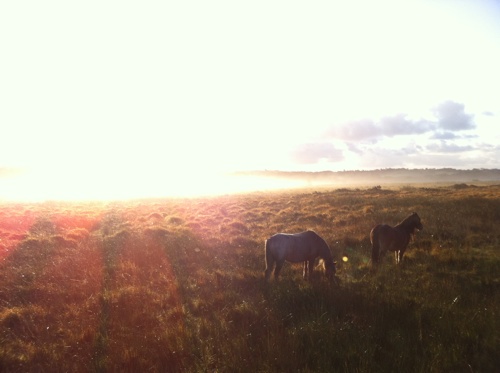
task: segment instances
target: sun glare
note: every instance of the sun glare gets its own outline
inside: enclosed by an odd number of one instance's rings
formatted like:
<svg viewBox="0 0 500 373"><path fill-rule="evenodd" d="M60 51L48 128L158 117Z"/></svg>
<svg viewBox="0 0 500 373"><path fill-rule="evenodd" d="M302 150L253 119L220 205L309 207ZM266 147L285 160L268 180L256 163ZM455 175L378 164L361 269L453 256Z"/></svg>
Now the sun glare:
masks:
<svg viewBox="0 0 500 373"><path fill-rule="evenodd" d="M104 169L98 170L93 170L73 172L55 169L31 170L15 176L5 178L0 185L0 199L16 201L77 200L117 200L170 197L187 197L210 196L258 191L282 189L307 186L305 182L284 180L254 176L241 176L220 172L208 172L187 170L174 172L155 173L150 170L126 170L113 169L109 171Z"/></svg>

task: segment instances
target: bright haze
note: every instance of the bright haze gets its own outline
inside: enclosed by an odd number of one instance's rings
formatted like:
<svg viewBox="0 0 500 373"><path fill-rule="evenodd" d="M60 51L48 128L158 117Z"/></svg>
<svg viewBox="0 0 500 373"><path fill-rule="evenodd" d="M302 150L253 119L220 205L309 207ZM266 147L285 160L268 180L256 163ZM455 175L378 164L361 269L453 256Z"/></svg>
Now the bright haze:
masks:
<svg viewBox="0 0 500 373"><path fill-rule="evenodd" d="M2 52L0 75L0 199L42 199L117 198L226 192L239 188L219 176L226 172L263 169L292 171L357 170L388 168L500 168L500 3L496 1L262 1L47 1L5 1L0 4L0 44Z"/></svg>

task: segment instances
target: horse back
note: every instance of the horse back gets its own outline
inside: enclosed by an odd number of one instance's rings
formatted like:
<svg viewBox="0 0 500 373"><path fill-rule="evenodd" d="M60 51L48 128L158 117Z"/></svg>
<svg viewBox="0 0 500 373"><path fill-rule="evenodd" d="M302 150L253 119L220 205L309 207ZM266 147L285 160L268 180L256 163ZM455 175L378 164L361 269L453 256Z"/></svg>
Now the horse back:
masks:
<svg viewBox="0 0 500 373"><path fill-rule="evenodd" d="M284 259L291 262L298 262L315 259L324 250L324 246L328 248L325 241L313 231L307 231L299 233L293 234L279 233L272 236L266 242L266 253L273 255L276 260L282 260Z"/></svg>

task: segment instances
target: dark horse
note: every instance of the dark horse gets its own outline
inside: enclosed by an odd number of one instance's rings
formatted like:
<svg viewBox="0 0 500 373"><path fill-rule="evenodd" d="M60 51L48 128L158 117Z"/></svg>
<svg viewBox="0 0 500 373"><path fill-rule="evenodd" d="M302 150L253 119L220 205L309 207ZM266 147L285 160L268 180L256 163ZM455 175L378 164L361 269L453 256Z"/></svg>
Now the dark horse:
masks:
<svg viewBox="0 0 500 373"><path fill-rule="evenodd" d="M414 212L409 216L397 225L393 227L385 224L378 225L373 228L370 233L370 238L372 245L372 264L376 264L379 262L379 258L387 251L395 251L396 264L401 263L405 251L410 241L411 236L416 229L421 230L424 228L417 213Z"/></svg>
<svg viewBox="0 0 500 373"><path fill-rule="evenodd" d="M317 257L323 259L325 267L325 274L329 277L334 277L336 270L336 262L333 261L330 249L325 240L313 231L305 231L305 232L294 234L286 234L282 233L276 234L266 240L265 247L265 257L266 263L265 278L268 280L273 270L275 263L274 276L277 279L284 264L285 260L291 262L304 262L303 273L304 278L310 277L313 270L314 262Z"/></svg>

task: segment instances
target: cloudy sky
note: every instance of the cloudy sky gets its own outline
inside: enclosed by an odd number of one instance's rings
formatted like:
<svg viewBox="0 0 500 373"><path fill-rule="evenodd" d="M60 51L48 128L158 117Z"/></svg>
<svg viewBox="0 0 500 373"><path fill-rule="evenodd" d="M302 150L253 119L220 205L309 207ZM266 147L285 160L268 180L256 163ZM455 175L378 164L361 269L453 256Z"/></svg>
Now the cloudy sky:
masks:
<svg viewBox="0 0 500 373"><path fill-rule="evenodd" d="M0 168L23 168L42 175L88 178L125 177L133 173L144 180L158 181L161 173L185 177L194 170L200 172L271 169L316 171L408 167L500 168L500 2L487 0L313 1L94 1L74 2L51 1L12 1L0 3L0 129Z"/></svg>

